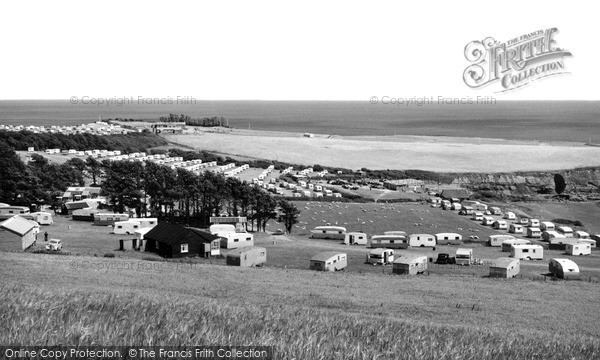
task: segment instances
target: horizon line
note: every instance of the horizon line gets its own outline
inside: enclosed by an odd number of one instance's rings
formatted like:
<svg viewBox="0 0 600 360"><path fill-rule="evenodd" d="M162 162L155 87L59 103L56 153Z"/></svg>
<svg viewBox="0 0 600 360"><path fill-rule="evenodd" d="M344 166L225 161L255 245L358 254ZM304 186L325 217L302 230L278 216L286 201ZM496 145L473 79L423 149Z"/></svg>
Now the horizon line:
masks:
<svg viewBox="0 0 600 360"><path fill-rule="evenodd" d="M332 102L369 102L369 99L360 100L358 99L197 99L190 96L192 99L188 101L212 102L229 101L252 102ZM555 102L564 101L575 101L598 102L600 99L500 99L496 98L496 102L512 102L535 101L557 101ZM69 103L70 99L66 98L28 99L23 99L0 99L0 101L65 101ZM169 96L144 97L144 98L151 99L175 99ZM103 97L99 96L94 98L115 99L128 98L126 97ZM469 98L472 96L463 96L461 97L447 97L454 99ZM170 104L173 105L192 105L190 104Z"/></svg>

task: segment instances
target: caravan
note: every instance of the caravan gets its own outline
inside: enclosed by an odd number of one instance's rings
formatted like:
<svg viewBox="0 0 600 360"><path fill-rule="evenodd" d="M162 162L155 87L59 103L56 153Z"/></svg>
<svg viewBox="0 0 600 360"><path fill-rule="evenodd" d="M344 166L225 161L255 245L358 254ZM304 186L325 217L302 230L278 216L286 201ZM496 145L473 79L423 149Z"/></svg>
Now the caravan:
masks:
<svg viewBox="0 0 600 360"><path fill-rule="evenodd" d="M457 265L463 265L470 266L473 262L474 261L473 254L473 249L469 248L460 248L456 250L455 260Z"/></svg>
<svg viewBox="0 0 600 360"><path fill-rule="evenodd" d="M554 223L547 221L542 221L540 224L540 230L543 231L550 231L555 230L555 226Z"/></svg>
<svg viewBox="0 0 600 360"><path fill-rule="evenodd" d="M515 277L519 274L520 268L520 260L516 259L508 258L498 258L491 263L489 270L489 278L511 278Z"/></svg>
<svg viewBox="0 0 600 360"><path fill-rule="evenodd" d="M556 276L560 278L567 279L578 279L580 275L578 267L576 263L569 259L560 259L556 258L550 260L549 265L549 271Z"/></svg>
<svg viewBox="0 0 600 360"><path fill-rule="evenodd" d="M347 265L347 254L331 251L326 251L328 252L323 252L316 255L310 260L310 269L320 271L339 271L344 269Z"/></svg>
<svg viewBox="0 0 600 360"><path fill-rule="evenodd" d="M495 247L500 247L505 240L511 240L515 239L515 237L511 235L507 235L501 234L503 235L492 235L488 237L488 242L486 243L490 246Z"/></svg>
<svg viewBox="0 0 600 360"><path fill-rule="evenodd" d="M560 226L555 229L559 232L567 237L573 237L573 229L567 226Z"/></svg>
<svg viewBox="0 0 600 360"><path fill-rule="evenodd" d="M532 238L540 238L542 235L541 230L538 228L531 227L527 228L527 237Z"/></svg>
<svg viewBox="0 0 600 360"><path fill-rule="evenodd" d="M482 225L486 226L490 226L494 223L495 219L493 217L489 216L483 216Z"/></svg>
<svg viewBox="0 0 600 360"><path fill-rule="evenodd" d="M24 218L35 221L41 225L52 225L53 223L53 218L51 214L46 212L35 212L27 215L23 215Z"/></svg>
<svg viewBox="0 0 600 360"><path fill-rule="evenodd" d="M16 215L18 215L22 216L30 214L30 209L26 207L16 206L3 206L5 207L0 207L0 220L5 220L10 218Z"/></svg>
<svg viewBox="0 0 600 360"><path fill-rule="evenodd" d="M503 218L507 220L516 220L516 216L515 213L509 211L504 214Z"/></svg>
<svg viewBox="0 0 600 360"><path fill-rule="evenodd" d="M391 264L394 260L394 250L390 249L380 248L372 249L368 255L367 253L366 259L366 263L374 265L378 264L383 265Z"/></svg>
<svg viewBox="0 0 600 360"><path fill-rule="evenodd" d="M393 263L393 273L398 274L403 274L414 275L423 273L427 270L428 266L428 261L427 256L415 254L409 255L404 255L397 259Z"/></svg>
<svg viewBox="0 0 600 360"><path fill-rule="evenodd" d="M94 220L93 225L99 225L101 226L112 225L116 222L123 222L129 220L129 215L127 214L102 213L101 213L98 213L94 215Z"/></svg>
<svg viewBox="0 0 600 360"><path fill-rule="evenodd" d="M591 253L591 245L588 243L580 242L576 242L578 243L572 243L566 244L566 254L571 255L577 256L580 255L590 255Z"/></svg>
<svg viewBox="0 0 600 360"><path fill-rule="evenodd" d="M266 252L266 248L262 247L246 247L233 250L227 253L226 263L231 266L250 267L262 266L266 263L267 257Z"/></svg>
<svg viewBox="0 0 600 360"><path fill-rule="evenodd" d="M531 241L524 239L520 239L514 238L512 239L508 239L502 242L501 245L501 251L504 252L510 252L513 245L526 245L531 244Z"/></svg>
<svg viewBox="0 0 600 360"><path fill-rule="evenodd" d="M140 223L140 228L152 228L156 226L158 222L157 218L133 218L135 219L130 219Z"/></svg>
<svg viewBox="0 0 600 360"><path fill-rule="evenodd" d="M524 229L523 225L519 224L513 224L510 224L508 231L510 233L519 234L523 234Z"/></svg>
<svg viewBox="0 0 600 360"><path fill-rule="evenodd" d="M311 238L316 239L329 239L344 240L346 233L346 228L338 226L318 226L313 230L311 230Z"/></svg>
<svg viewBox="0 0 600 360"><path fill-rule="evenodd" d="M372 248L388 248L405 249L409 247L408 241L406 236L398 235L373 235L370 240L369 245Z"/></svg>
<svg viewBox="0 0 600 360"><path fill-rule="evenodd" d="M366 245L368 241L367 235L365 233L357 232L351 232L347 233L344 239L344 244L349 245Z"/></svg>
<svg viewBox="0 0 600 360"><path fill-rule="evenodd" d="M543 260L543 247L539 245L527 244L519 244L517 245L512 245L511 249L511 253L510 257L522 260Z"/></svg>
<svg viewBox="0 0 600 360"><path fill-rule="evenodd" d="M482 221L484 216L482 212L474 212L471 219L477 221Z"/></svg>
<svg viewBox="0 0 600 360"><path fill-rule="evenodd" d="M219 236L221 239L220 244L221 248L232 249L249 246L254 246L254 240L253 235L246 232L237 232L235 225L231 224L214 224L209 227L209 231L211 234Z"/></svg>
<svg viewBox="0 0 600 360"><path fill-rule="evenodd" d="M492 227L495 229L500 230L506 230L508 229L508 225L506 221L502 220L497 220L492 223Z"/></svg>
<svg viewBox="0 0 600 360"><path fill-rule="evenodd" d="M455 233L437 233L439 234L435 234L436 242L437 245L458 245L462 244L462 235Z"/></svg>
<svg viewBox="0 0 600 360"><path fill-rule="evenodd" d="M128 234L126 235L135 234L136 230L140 229L140 222L133 220L127 220L125 221L118 221L114 222L114 223L111 233L121 235Z"/></svg>
<svg viewBox="0 0 600 360"><path fill-rule="evenodd" d="M414 247L435 247L436 245L436 240L434 236L429 234L412 234L410 235L409 236L409 246Z"/></svg>

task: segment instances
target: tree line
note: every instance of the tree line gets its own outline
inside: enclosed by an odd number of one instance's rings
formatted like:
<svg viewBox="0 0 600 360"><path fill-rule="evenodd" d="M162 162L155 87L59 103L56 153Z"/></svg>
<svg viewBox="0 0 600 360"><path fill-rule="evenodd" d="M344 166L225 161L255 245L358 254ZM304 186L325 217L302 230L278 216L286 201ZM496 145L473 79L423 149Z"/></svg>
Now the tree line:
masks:
<svg viewBox="0 0 600 360"><path fill-rule="evenodd" d="M206 127L223 126L225 127L228 122L227 118L220 116L209 117L199 118L192 118L189 116L182 114L178 115L171 113L167 116L163 116L159 118L160 121L165 122L184 122L188 126L202 126Z"/></svg>
<svg viewBox="0 0 600 360"><path fill-rule="evenodd" d="M141 152L148 148L167 145L166 140L149 132L107 135L81 134L69 134L35 133L28 131L11 132L0 130L0 141L16 150L26 151L29 147L33 147L37 150L52 149L57 148L65 150L71 149L82 150L104 149L119 150L125 153Z"/></svg>
<svg viewBox="0 0 600 360"><path fill-rule="evenodd" d="M115 161L101 163L105 178L101 188L108 199L108 204L115 212L124 212L126 208L135 209L138 216L153 216L198 227L207 227L210 223L210 217L222 214L247 217L252 230L264 231L269 221L275 219L284 222L288 231L291 231L293 224L297 223L298 210L291 204L284 200L277 200L267 192L234 178L230 178L208 171L197 175L182 168L172 169L167 166L149 163Z"/></svg>
<svg viewBox="0 0 600 360"><path fill-rule="evenodd" d="M113 211L122 213L129 209L134 209L138 216L151 216L198 227L207 227L210 223L210 217L222 214L247 217L252 230L264 231L269 221L274 219L283 222L289 233L298 219L299 211L294 205L285 200L277 200L270 194L235 178L228 178L212 172L204 172L197 175L182 168L172 169L167 166L149 162L144 165L140 162L97 160L90 157L85 160L74 158L62 164L51 163L42 155L32 154L30 163L24 164L14 150L4 142L0 141L0 201L14 205L29 206L33 204L48 204L60 209L60 198L68 186L84 186L86 178L91 177L93 184L101 183L102 193L108 200L108 207ZM181 150L176 150L174 155L181 154Z"/></svg>
<svg viewBox="0 0 600 360"><path fill-rule="evenodd" d="M86 163L78 158L74 158L62 164L49 163L45 157L37 154L32 155L31 161L25 164L12 148L0 140L0 202L20 206L29 206L33 204L49 204L54 206L58 205L57 197L62 195L68 186L83 186L85 182L85 175Z"/></svg>

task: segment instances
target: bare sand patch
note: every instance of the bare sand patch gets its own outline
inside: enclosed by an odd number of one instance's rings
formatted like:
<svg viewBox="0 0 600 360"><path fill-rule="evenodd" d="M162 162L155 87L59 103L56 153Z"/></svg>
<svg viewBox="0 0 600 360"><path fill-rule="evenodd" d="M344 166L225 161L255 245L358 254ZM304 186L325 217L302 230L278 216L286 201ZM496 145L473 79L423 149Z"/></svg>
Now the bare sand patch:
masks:
<svg viewBox="0 0 600 360"><path fill-rule="evenodd" d="M600 147L585 146L573 143L546 143L515 141L498 139L453 138L424 136L389 136L351 137L320 135L310 138L297 133L252 131L250 130L227 130L222 132L200 132L193 134L163 136L169 141L199 149L216 151L221 153L273 160L303 165L311 165L316 164L353 169L416 169L447 172L500 172L558 170L600 165Z"/></svg>

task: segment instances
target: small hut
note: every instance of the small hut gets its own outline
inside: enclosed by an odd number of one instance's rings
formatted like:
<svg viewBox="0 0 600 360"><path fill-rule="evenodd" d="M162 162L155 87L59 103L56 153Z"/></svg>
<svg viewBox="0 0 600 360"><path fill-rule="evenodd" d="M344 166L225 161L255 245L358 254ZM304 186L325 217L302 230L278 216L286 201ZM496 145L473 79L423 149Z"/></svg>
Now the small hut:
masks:
<svg viewBox="0 0 600 360"><path fill-rule="evenodd" d="M404 255L400 257L393 262L393 273L398 274L404 274L413 275L420 274L426 271L428 267L428 260L426 255L411 254L409 255Z"/></svg>
<svg viewBox="0 0 600 360"><path fill-rule="evenodd" d="M511 278L515 277L519 274L520 268L520 261L517 259L503 257L497 259L493 261L489 269L489 277L500 278Z"/></svg>
<svg viewBox="0 0 600 360"><path fill-rule="evenodd" d="M311 258L310 263L310 270L327 271L334 271L343 270L347 265L347 254L339 252L331 251L327 251L318 254Z"/></svg>
<svg viewBox="0 0 600 360"><path fill-rule="evenodd" d="M248 267L261 266L266 263L267 255L265 247L243 247L230 251L227 255L227 265L244 267Z"/></svg>

